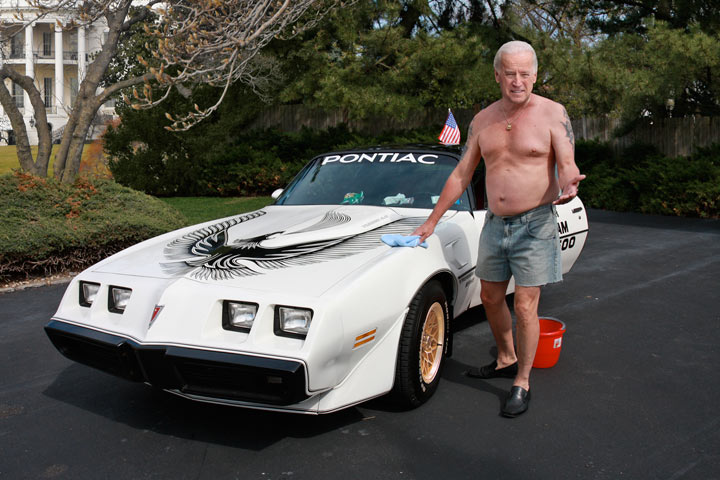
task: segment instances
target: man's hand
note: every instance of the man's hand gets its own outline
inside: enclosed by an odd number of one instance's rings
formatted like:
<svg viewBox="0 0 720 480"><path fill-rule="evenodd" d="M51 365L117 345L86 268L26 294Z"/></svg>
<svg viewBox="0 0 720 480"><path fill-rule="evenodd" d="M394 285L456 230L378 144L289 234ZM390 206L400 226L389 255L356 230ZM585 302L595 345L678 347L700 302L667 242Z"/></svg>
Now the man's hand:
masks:
<svg viewBox="0 0 720 480"><path fill-rule="evenodd" d="M411 235L416 235L420 236L418 243L419 245L426 240L430 236L433 234L436 225L437 224L428 218L425 223L417 228Z"/></svg>
<svg viewBox="0 0 720 480"><path fill-rule="evenodd" d="M586 178L587 175L579 174L568 182L562 190L561 195L552 203L556 205L563 204L567 203L577 196L578 190L579 182Z"/></svg>

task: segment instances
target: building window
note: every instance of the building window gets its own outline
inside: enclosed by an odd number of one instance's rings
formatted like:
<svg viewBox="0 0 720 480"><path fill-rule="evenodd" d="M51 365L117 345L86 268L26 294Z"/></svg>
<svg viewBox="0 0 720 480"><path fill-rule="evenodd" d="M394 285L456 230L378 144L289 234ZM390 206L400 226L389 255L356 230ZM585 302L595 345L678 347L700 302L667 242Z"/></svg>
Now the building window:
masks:
<svg viewBox="0 0 720 480"><path fill-rule="evenodd" d="M46 108L52 108L53 82L53 78L44 78L44 104Z"/></svg>
<svg viewBox="0 0 720 480"><path fill-rule="evenodd" d="M13 83L13 96L15 104L18 108L23 108L24 106L24 92L20 85Z"/></svg>
<svg viewBox="0 0 720 480"><path fill-rule="evenodd" d="M11 54L10 58L14 59L23 58L25 54L24 49L24 35L20 34L17 34L11 38Z"/></svg>
<svg viewBox="0 0 720 480"><path fill-rule="evenodd" d="M47 32L43 32L43 56L47 57L52 56L52 37L53 37L52 33Z"/></svg>
<svg viewBox="0 0 720 480"><path fill-rule="evenodd" d="M73 30L75 31L70 32L69 39L69 59L74 60L78 60L78 34L77 30Z"/></svg>

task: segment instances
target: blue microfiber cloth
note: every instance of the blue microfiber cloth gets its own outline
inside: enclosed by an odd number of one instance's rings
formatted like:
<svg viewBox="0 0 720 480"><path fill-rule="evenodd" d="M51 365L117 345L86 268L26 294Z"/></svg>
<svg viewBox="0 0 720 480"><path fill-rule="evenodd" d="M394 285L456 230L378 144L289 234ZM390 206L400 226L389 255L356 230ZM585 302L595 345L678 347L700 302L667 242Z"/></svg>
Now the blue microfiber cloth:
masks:
<svg viewBox="0 0 720 480"><path fill-rule="evenodd" d="M420 236L416 235L411 235L407 236L398 234L386 234L381 236L381 240L388 245L392 247L398 246L401 247L415 247L419 245L424 248L428 248L428 245L426 241L423 241L422 244L418 244Z"/></svg>

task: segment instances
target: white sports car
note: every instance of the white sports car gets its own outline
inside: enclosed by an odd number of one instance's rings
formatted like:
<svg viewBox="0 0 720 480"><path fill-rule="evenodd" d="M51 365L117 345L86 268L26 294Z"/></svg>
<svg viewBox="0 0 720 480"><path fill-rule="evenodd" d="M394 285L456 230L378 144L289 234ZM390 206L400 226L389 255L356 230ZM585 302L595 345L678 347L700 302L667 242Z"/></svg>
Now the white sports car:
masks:
<svg viewBox="0 0 720 480"><path fill-rule="evenodd" d="M426 402L438 386L444 358L451 353L451 320L480 302L480 283L475 274L478 239L485 215L484 175L480 167L470 187L439 223L426 248L391 247L380 240L384 234L409 234L427 218L446 180L459 160L459 149L443 147L377 148L322 154L311 161L283 191L275 192L275 203L260 210L185 228L143 242L108 258L81 273L71 282L57 311L45 329L57 350L72 360L194 400L254 408L307 413L328 413L389 393L409 407ZM585 243L588 227L584 204L578 198L557 208L564 273L570 269Z"/></svg>

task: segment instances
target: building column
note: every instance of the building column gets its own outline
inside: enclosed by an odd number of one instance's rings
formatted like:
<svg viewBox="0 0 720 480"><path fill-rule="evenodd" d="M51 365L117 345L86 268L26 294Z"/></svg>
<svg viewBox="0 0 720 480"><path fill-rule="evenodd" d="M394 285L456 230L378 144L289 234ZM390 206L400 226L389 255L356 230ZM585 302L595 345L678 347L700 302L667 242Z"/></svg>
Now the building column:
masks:
<svg viewBox="0 0 720 480"><path fill-rule="evenodd" d="M25 30L25 75L33 79L35 78L34 71L33 41L33 24L29 24ZM24 92L24 100L25 116L33 116L33 111L29 96L27 92Z"/></svg>
<svg viewBox="0 0 720 480"><path fill-rule="evenodd" d="M85 76L86 70L86 53L85 26L80 26L78 29L78 85L82 82Z"/></svg>
<svg viewBox="0 0 720 480"><path fill-rule="evenodd" d="M59 115L63 108L64 92L64 83L63 38L62 28L56 23L55 24L55 74L54 90L55 99L56 113Z"/></svg>

